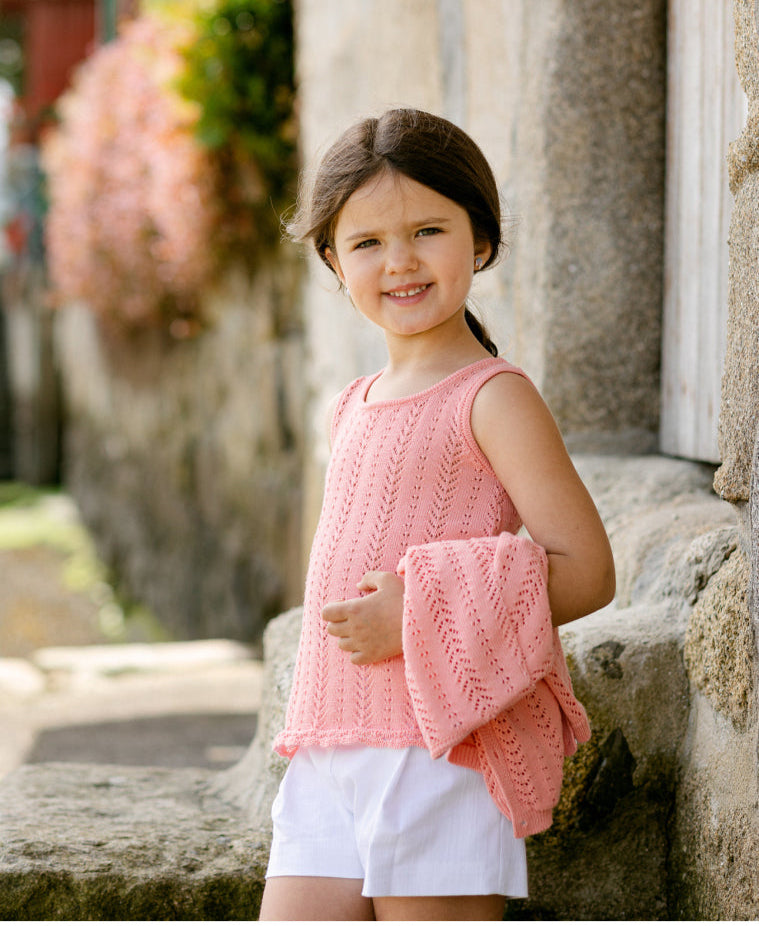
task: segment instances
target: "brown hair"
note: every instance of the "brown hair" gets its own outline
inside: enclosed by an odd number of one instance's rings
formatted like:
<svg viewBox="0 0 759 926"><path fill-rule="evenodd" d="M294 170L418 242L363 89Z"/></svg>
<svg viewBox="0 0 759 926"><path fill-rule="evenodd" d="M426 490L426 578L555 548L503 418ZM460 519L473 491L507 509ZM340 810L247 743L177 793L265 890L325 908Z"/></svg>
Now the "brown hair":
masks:
<svg viewBox="0 0 759 926"><path fill-rule="evenodd" d="M447 120L423 111L411 109L393 109L378 118L367 118L350 127L327 151L318 168L310 194L302 197L300 206L288 230L296 240L311 240L321 258L332 269L326 255L327 249L334 249L334 234L339 214L349 197L362 185L383 171L394 171L418 182L453 201L466 210L470 218L475 244L490 244L491 253L481 269L491 265L498 257L503 247L500 198L492 171L480 148L465 132ZM466 320L471 330L490 353L497 356L497 348L477 318L466 308Z"/></svg>

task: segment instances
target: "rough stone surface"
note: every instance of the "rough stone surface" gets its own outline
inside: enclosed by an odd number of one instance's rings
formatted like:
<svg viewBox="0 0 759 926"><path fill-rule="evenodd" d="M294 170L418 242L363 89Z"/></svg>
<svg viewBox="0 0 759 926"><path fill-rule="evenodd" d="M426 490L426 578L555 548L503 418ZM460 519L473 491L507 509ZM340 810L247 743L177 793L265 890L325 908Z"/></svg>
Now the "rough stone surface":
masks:
<svg viewBox="0 0 759 926"><path fill-rule="evenodd" d="M759 560L756 439L759 404L759 316L758 312L759 200L759 37L757 4L752 0L734 0L737 69L748 100L748 118L741 136L731 144L727 157L734 200L729 243L728 343L722 387L719 435L723 463L715 478L715 489L734 504L738 526L738 548L707 584L692 613L686 646L686 659L691 686L688 728L681 752L676 812L670 830L671 842L670 873L673 899L672 913L680 919L755 920L759 895L759 780L756 745L759 726L756 695L757 564Z"/></svg>
<svg viewBox="0 0 759 926"><path fill-rule="evenodd" d="M584 482L588 487L608 530L613 532L622 518L627 519L636 513L684 498L712 496L713 467L706 465L654 455L610 455L574 454L573 461Z"/></svg>
<svg viewBox="0 0 759 926"><path fill-rule="evenodd" d="M269 623L264 634L265 660L262 704L257 734L243 759L215 780L212 790L217 797L244 809L252 826L257 826L263 831L269 831L271 826L270 809L287 762L272 751L273 740L284 726L284 719L291 686L302 620L302 608L294 608Z"/></svg>
<svg viewBox="0 0 759 926"><path fill-rule="evenodd" d="M266 633L267 666L261 723L247 756L231 770L222 773L196 769L137 768L129 766L52 763L21 767L0 782L0 919L251 920L257 917L271 838L270 807L285 764L271 753L271 741L281 724L281 711L286 703L299 629L299 608L272 622Z"/></svg>
<svg viewBox="0 0 759 926"><path fill-rule="evenodd" d="M546 97L531 102L546 108L539 115L546 125L545 175L541 201L546 214L539 226L546 236L525 235L525 244L546 263L543 292L523 292L523 312L531 313L536 302L547 312L543 390L572 450L621 448L627 453L656 446L649 433L657 428L663 228L666 3L655 0L637 3L633 14L628 3L562 2L546 77ZM529 203L531 213L542 207L535 202Z"/></svg>
<svg viewBox="0 0 759 926"><path fill-rule="evenodd" d="M684 623L673 603L616 610L611 607L562 630L562 637L576 692L587 708L593 731L592 739L565 763L564 787L551 830L528 841L528 866L530 874L530 900L510 905L510 914L535 919L666 919L668 914L667 869L669 839L666 825L674 805L678 745L685 730L688 704L687 683L681 657Z"/></svg>
<svg viewBox="0 0 759 926"><path fill-rule="evenodd" d="M696 690L692 693L688 731L683 750L676 813L669 828L671 844L670 871L673 918L692 921L709 920L756 920L759 892L759 820L756 809L759 804L755 725L744 733L736 730L729 720L716 712L710 702Z"/></svg>
<svg viewBox="0 0 759 926"><path fill-rule="evenodd" d="M235 809L209 794L212 774L198 770L135 769L131 767L53 764L24 767L0 782L0 919L76 920L175 920L255 919L259 903L269 844Z"/></svg>
<svg viewBox="0 0 759 926"><path fill-rule="evenodd" d="M564 628L562 638L576 692L588 711L592 726L600 738L604 739L617 729L623 733L636 762L633 779L636 787L665 778L672 780L676 766L676 745L683 736L687 721L688 689L682 658L682 649L686 623L676 603L663 602L620 609L610 607Z"/></svg>
<svg viewBox="0 0 759 926"><path fill-rule="evenodd" d="M614 551L617 574L616 606L623 608L642 600L653 602L669 599L691 607L706 583L738 545L738 529L733 507L717 498L711 487L713 467L655 456L619 458L576 454L574 461L604 520Z"/></svg>
<svg viewBox="0 0 759 926"><path fill-rule="evenodd" d="M748 118L741 134L728 148L728 164L731 190L734 198L729 237L730 264L728 302L728 335L719 424L719 440L723 463L717 475L715 486L722 496L733 502L748 501L752 457L759 405L759 278L756 270L759 258L759 38L755 0L734 0L733 5L736 27L736 62L739 78L748 99Z"/></svg>
<svg viewBox="0 0 759 926"><path fill-rule="evenodd" d="M695 500L675 502L621 519L611 536L617 567L617 600L621 607L640 600L654 601L667 597L681 601L685 606L692 605L710 577L738 545L738 532L733 511L729 505L716 499L702 498Z"/></svg>
<svg viewBox="0 0 759 926"><path fill-rule="evenodd" d="M531 901L510 901L506 919L584 921L668 920L668 901L666 885L667 841L667 816L661 802L653 800L645 791L635 790L619 801L612 816L606 819L603 826L588 832L578 833L575 840L557 845L533 839L528 842L528 863Z"/></svg>
<svg viewBox="0 0 759 926"><path fill-rule="evenodd" d="M299 600L302 590L300 519L300 490L302 415L302 342L295 308L298 274L291 257L261 271L255 279L233 274L207 299L212 326L192 342L169 344L147 336L139 343L108 342L98 333L90 314L73 306L60 315L59 345L67 402L67 481L104 560L115 569L124 592L148 605L171 634L181 638L225 637L250 641L259 637L266 619Z"/></svg>
<svg viewBox="0 0 759 926"><path fill-rule="evenodd" d="M749 531L750 535L749 546L751 565L751 579L749 601L752 622L755 632L759 631L759 426L756 433L756 441L753 460L749 514Z"/></svg>
<svg viewBox="0 0 759 926"><path fill-rule="evenodd" d="M694 685L706 695L715 710L728 717L737 729L745 730L749 721L749 711L753 686L753 665L755 646L747 600L750 575L750 567L744 555L738 550L711 580L692 612L686 637L685 658L689 676Z"/></svg>
<svg viewBox="0 0 759 926"><path fill-rule="evenodd" d="M716 490L730 502L748 501L754 435L756 430L759 401L759 282L756 271L759 260L759 171L747 175L735 191L729 243L730 253L728 341L722 387L722 401L719 424L719 443L723 462L715 481ZM757 122L744 131L756 131Z"/></svg>
<svg viewBox="0 0 759 926"><path fill-rule="evenodd" d="M750 100L759 100L759 44L756 40L759 36L759 26L757 22L757 12L754 0L733 0L733 9L736 28L735 32L736 64L739 78L746 94Z"/></svg>

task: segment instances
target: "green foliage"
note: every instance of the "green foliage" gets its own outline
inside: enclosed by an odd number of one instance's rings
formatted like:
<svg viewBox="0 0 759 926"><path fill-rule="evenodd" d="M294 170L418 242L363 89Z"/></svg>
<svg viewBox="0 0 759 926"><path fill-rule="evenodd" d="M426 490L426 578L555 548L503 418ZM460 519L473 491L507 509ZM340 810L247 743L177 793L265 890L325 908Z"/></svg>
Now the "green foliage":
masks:
<svg viewBox="0 0 759 926"><path fill-rule="evenodd" d="M199 106L200 113L196 127L196 136L202 144L215 152L233 171L227 175L234 187L232 196L241 204L269 201L279 209L291 198L296 169L296 134L293 112L294 91L292 6L290 0L220 0L212 8L198 13L198 39L184 51L186 70L178 83L180 93Z"/></svg>

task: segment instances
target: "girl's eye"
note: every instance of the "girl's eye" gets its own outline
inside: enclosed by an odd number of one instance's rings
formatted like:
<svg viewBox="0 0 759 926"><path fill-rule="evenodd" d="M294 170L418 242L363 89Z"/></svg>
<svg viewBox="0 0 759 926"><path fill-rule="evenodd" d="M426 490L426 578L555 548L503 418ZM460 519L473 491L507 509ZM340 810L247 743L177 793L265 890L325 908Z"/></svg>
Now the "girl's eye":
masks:
<svg viewBox="0 0 759 926"><path fill-rule="evenodd" d="M355 249L364 249L378 244L378 239L367 239L362 241L361 241L355 245Z"/></svg>
<svg viewBox="0 0 759 926"><path fill-rule="evenodd" d="M418 236L423 236L434 235L440 233L441 229L434 227L429 227L427 228L420 229L417 233Z"/></svg>

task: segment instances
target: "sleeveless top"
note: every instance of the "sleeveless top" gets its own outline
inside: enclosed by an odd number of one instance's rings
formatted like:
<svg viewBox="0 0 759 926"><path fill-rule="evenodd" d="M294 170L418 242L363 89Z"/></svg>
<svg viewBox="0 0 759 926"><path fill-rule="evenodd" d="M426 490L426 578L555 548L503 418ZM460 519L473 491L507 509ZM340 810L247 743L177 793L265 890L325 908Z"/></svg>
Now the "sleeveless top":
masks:
<svg viewBox="0 0 759 926"><path fill-rule="evenodd" d="M504 372L526 375L501 358L486 358L465 367L422 392L406 397L375 402L367 401L368 390L381 373L355 380L340 395L331 428L332 453L327 471L322 509L312 548L306 582L302 631L284 729L275 740L274 749L289 757L301 746L361 745L397 748L424 745L405 678L403 654L371 665L354 666L320 616L326 603L358 597L357 583L371 570L395 572L409 547L444 540L459 540L517 532L522 523L509 497L474 438L471 428L471 408L477 392L490 378Z"/></svg>

